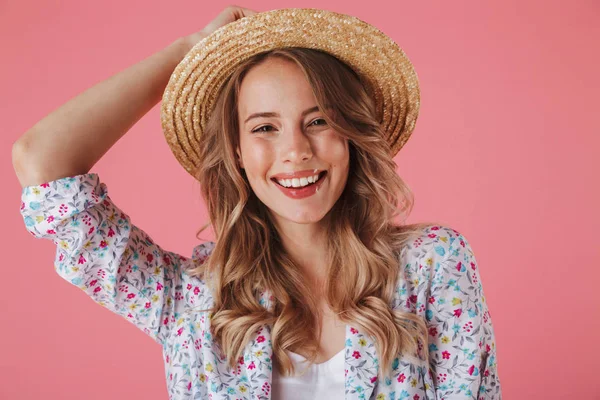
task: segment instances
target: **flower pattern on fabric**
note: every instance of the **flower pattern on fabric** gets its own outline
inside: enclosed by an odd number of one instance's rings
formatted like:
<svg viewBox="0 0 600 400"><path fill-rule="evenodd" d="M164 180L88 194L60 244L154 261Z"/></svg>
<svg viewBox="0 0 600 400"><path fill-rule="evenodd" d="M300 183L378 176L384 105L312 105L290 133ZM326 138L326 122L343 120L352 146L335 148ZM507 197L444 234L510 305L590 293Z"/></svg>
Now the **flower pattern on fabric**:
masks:
<svg viewBox="0 0 600 400"><path fill-rule="evenodd" d="M95 302L128 320L162 346L169 399L271 399L272 357L271 327L266 325L254 332L235 368L230 368L210 332L210 314L207 310L214 304L212 294L202 278L189 276L185 271L203 263L214 249L215 242L205 242L195 247L190 258L165 250L158 245L111 201L105 185L95 173L87 173L23 188L20 209L26 228L33 236L52 240L56 244L55 269L59 276L79 288ZM356 327L346 325L345 362L345 399L409 399L413 400L432 399L501 399L500 382L497 371L496 342L490 312L484 294L477 262L467 239L456 230L442 226L430 226L423 235L404 248L399 259L400 274L391 308L423 316L428 326L429 363L414 364L397 356L392 362L392 375L381 381L377 376L379 362L374 339ZM259 303L271 310L275 300L268 290L259 295Z"/></svg>

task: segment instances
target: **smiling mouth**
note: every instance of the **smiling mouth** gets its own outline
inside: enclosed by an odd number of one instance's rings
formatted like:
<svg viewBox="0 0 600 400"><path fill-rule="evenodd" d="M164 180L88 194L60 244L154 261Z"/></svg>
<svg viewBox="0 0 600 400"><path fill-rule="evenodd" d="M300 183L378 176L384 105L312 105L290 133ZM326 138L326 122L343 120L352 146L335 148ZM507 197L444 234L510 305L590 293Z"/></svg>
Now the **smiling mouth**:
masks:
<svg viewBox="0 0 600 400"><path fill-rule="evenodd" d="M306 188L318 183L324 178L327 173L327 171L322 171L319 175L318 180L312 183L309 183L305 186L301 186L297 187L291 186L287 187L282 185L278 182L276 178L271 179L273 182L281 187L288 189L301 189Z"/></svg>

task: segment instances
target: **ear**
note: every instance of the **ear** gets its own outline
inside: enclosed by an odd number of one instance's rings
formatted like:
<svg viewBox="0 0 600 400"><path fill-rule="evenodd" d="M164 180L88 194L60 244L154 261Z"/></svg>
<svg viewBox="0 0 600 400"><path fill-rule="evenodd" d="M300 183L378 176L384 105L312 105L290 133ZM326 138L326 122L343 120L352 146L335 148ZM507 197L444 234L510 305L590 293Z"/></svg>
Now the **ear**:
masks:
<svg viewBox="0 0 600 400"><path fill-rule="evenodd" d="M238 163L240 167L240 168L244 169L243 163L240 150L238 145L238 147L236 149L236 153L238 157Z"/></svg>

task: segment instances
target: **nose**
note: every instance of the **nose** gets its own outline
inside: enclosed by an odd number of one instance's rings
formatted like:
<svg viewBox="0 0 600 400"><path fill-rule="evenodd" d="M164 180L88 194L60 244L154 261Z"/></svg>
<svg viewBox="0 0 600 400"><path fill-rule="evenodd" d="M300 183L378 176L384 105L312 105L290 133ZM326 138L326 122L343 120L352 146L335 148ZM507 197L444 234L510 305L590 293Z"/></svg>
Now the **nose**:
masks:
<svg viewBox="0 0 600 400"><path fill-rule="evenodd" d="M301 127L295 126L297 127L289 127L285 133L281 137L281 151L282 159L284 162L301 163L311 159L313 154L312 149L312 144L310 139L306 134Z"/></svg>

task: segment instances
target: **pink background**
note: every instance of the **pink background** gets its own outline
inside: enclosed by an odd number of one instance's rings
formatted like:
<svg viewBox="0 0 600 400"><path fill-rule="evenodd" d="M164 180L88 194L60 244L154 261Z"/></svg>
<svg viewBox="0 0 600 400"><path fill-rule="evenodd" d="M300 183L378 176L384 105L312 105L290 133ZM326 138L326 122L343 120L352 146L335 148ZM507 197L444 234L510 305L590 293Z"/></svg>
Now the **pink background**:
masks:
<svg viewBox="0 0 600 400"><path fill-rule="evenodd" d="M349 2L321 0L300 2L247 1L239 5L260 11L288 7L317 7L352 14L378 27L399 43L415 66L421 82L422 108L414 135L398 156L399 173L415 192L416 205L409 221L436 220L461 231L469 240L477 256L497 338L499 371L505 399L600 399L600 380L597 375L600 301L596 293L600 272L598 162L600 147L599 77L600 5L592 1L561 1L431 2ZM19 213L20 189L10 161L11 144L35 122L79 92L155 52L176 38L203 28L228 2L177 1L86 1L16 2L0 2L1 100L2 122L0 176L4 195L0 197L2 217L2 257L0 391L1 399L167 399L161 348L126 321L95 304L76 288L58 277L53 268L54 244L29 237ZM206 217L198 186L175 161L161 133L158 104L93 168L108 185L112 199L162 246L188 256L198 241L193 236Z"/></svg>

